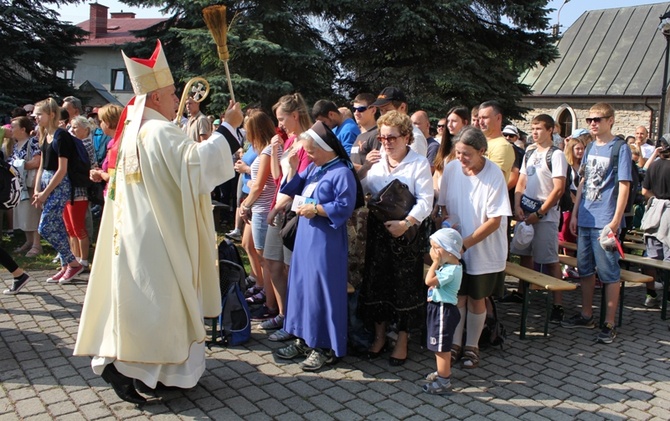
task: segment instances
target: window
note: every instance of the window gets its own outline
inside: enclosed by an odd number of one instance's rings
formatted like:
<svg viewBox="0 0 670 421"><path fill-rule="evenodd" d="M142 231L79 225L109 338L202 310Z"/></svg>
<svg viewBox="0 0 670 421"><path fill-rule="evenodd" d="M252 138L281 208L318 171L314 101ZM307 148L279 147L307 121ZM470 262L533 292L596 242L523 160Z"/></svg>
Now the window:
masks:
<svg viewBox="0 0 670 421"><path fill-rule="evenodd" d="M559 135L564 138L570 135L572 131L578 128L576 123L576 117L572 108L567 104L563 104L559 106L555 114L555 121L559 124L560 128Z"/></svg>
<svg viewBox="0 0 670 421"><path fill-rule="evenodd" d="M65 69L56 72L56 76L59 78L66 80L67 82L70 86L74 86L74 70L72 69Z"/></svg>
<svg viewBox="0 0 670 421"><path fill-rule="evenodd" d="M133 91L132 86L126 70L124 69L112 69L112 76L111 91Z"/></svg>

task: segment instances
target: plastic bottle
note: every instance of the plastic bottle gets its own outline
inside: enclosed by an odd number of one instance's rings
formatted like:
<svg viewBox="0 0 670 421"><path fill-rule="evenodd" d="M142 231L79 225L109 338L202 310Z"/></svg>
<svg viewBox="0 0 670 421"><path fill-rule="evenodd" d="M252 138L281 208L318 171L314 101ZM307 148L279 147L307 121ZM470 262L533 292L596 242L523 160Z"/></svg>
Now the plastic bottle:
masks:
<svg viewBox="0 0 670 421"><path fill-rule="evenodd" d="M442 228L450 228L454 229L460 233L461 226L460 224L460 220L457 215L449 215L442 223Z"/></svg>

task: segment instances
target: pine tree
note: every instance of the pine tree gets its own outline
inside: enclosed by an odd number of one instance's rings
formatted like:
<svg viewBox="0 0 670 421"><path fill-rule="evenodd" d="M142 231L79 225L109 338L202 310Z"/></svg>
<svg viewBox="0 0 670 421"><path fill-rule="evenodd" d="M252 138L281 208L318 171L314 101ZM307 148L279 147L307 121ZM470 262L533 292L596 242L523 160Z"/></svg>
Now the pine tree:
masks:
<svg viewBox="0 0 670 421"><path fill-rule="evenodd" d="M73 25L59 21L57 13L45 6L49 4L60 4L76 2L72 0L50 1L16 0L0 0L0 55L3 59L3 64L0 68L0 109L6 110L21 105L43 99L50 95L57 96L64 96L72 93L74 89L63 79L57 76L57 72L66 69L73 69L79 53L75 45L84 37L85 32Z"/></svg>

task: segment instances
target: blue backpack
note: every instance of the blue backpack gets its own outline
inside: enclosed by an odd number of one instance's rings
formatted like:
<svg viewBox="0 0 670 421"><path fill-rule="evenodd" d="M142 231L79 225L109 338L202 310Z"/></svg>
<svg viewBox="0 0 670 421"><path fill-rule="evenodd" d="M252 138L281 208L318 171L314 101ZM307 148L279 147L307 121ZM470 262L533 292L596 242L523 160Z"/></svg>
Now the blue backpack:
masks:
<svg viewBox="0 0 670 421"><path fill-rule="evenodd" d="M219 260L220 284L222 296L222 312L218 320L220 327L220 333L224 345L238 345L246 343L251 337L251 317L250 312L242 291L246 276L246 272L242 266L228 260ZM215 332L211 333L214 337Z"/></svg>

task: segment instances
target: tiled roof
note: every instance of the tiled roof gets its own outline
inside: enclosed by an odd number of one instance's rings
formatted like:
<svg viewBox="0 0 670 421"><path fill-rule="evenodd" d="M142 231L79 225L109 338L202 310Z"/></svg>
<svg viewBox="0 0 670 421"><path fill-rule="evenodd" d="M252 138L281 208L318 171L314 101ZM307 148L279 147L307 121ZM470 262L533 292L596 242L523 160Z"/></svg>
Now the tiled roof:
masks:
<svg viewBox="0 0 670 421"><path fill-rule="evenodd" d="M111 18L107 20L107 33L99 35L92 39L89 37L79 45L83 47L100 47L125 44L125 43L137 41L137 37L130 33L133 31L143 30L167 20L166 18L147 18L143 19L133 18ZM77 26L87 31L90 31L90 19L77 24Z"/></svg>
<svg viewBox="0 0 670 421"><path fill-rule="evenodd" d="M521 82L530 85L533 91L532 97L616 96L631 97L660 97L665 56L666 39L657 28L660 22L659 17L670 9L670 2L640 6L587 11L566 31L558 44L560 58L546 66L532 69L522 77Z"/></svg>

